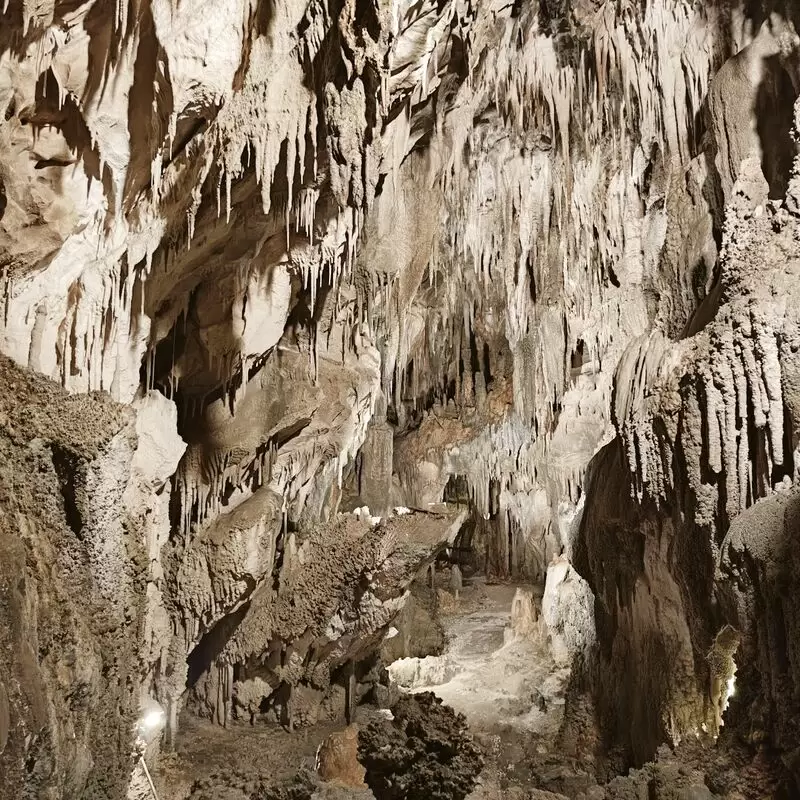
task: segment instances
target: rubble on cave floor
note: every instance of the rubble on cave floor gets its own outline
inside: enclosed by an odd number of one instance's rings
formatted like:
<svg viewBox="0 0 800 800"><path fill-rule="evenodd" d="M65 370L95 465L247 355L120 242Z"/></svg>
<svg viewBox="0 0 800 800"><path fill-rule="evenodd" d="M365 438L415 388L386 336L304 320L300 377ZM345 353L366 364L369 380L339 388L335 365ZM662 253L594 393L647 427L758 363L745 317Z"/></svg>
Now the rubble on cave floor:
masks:
<svg viewBox="0 0 800 800"><path fill-rule="evenodd" d="M401 695L391 707L392 720L375 720L358 733L358 756L365 768L365 781L380 800L464 800L471 792L484 765L484 758L470 731L465 716L455 712L431 692Z"/></svg>
<svg viewBox="0 0 800 800"><path fill-rule="evenodd" d="M344 722L320 724L290 732L278 725L251 726L246 723L231 723L227 729L187 713L183 715L181 735L175 752L162 755L154 778L160 797L172 800L197 800L203 793L217 791L219 798L227 798L225 792L230 792L231 799L241 800L236 791L247 798L246 788L253 789L263 782L290 781L301 770L313 772L318 748L327 737L345 727Z"/></svg>
<svg viewBox="0 0 800 800"><path fill-rule="evenodd" d="M638 797L743 800L753 784L769 786L767 769L760 778L752 764L744 770L727 749L708 742L684 743L676 752L662 746L655 761L598 786L592 759L569 755L563 746L561 732L570 672L553 659L546 629L541 620L537 592L530 587L487 583L479 576L467 581L457 601L451 592L439 588L431 592L424 579L415 584L416 603L434 611L433 618L444 629L445 641L441 655L399 659L389 666L390 676L408 693L423 696L431 691L465 719L485 765L468 800L607 800ZM184 713L177 752L162 756L155 778L160 798L186 800L369 800L376 796L365 786L349 785L341 776L361 771L358 763L349 764L339 745L360 730L388 724L386 711L364 704L356 709L355 728L348 728L344 721L323 723L291 732L277 725L231 722L226 729ZM335 769L322 770L326 780L317 772L321 751L335 750ZM447 575L439 571L436 577L437 586L447 585Z"/></svg>
<svg viewBox="0 0 800 800"><path fill-rule="evenodd" d="M442 655L396 661L392 672L397 676L397 665L417 665L417 675L428 678L413 687L415 692L430 689L456 711L463 713L487 764L473 798L494 796L491 792L513 785L535 788L527 762L553 750L563 712L564 693L569 670L559 669L549 654L546 633L539 617L533 590L509 585L488 585L480 576L467 582L457 602L449 591L437 590L434 615L445 630L446 642ZM186 713L176 753L162 756L156 780L162 795L177 800L197 800L207 792L233 792L231 798L247 797L268 779L271 783L289 780L300 771L313 772L319 747L329 736L345 729L345 721L320 724L291 733L277 726L233 722L225 729ZM358 707L355 724L364 728L382 713L370 705ZM361 789L338 786L338 797L370 797ZM435 677L442 664L449 671L445 680ZM418 602L428 602L422 585ZM446 576L439 572L438 585L446 585Z"/></svg>

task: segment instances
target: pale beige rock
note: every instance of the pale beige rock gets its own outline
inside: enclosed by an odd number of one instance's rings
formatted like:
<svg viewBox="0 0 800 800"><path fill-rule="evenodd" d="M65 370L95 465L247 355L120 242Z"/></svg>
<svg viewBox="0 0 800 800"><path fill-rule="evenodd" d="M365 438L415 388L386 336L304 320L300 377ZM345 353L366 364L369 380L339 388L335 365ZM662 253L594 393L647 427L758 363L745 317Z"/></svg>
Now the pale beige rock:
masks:
<svg viewBox="0 0 800 800"><path fill-rule="evenodd" d="M317 752L316 763L316 769L321 778L325 781L356 788L361 788L365 786L364 780L365 770L358 760L358 728L354 725L350 725L342 731L330 735L320 746Z"/></svg>

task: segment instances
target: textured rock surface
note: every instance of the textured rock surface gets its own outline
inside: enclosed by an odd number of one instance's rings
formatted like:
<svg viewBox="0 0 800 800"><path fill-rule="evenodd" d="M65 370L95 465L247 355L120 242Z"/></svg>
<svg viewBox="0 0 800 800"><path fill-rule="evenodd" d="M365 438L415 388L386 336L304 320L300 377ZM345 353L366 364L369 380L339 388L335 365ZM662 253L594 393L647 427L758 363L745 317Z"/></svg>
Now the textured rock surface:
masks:
<svg viewBox="0 0 800 800"><path fill-rule="evenodd" d="M142 520L123 501L135 457L134 414L106 397L93 395L69 396L54 384L19 368L0 356L0 619L0 686L0 794L4 797L123 797L131 764L130 755L139 700L140 664L137 645L145 609L145 553L137 534Z"/></svg>
<svg viewBox="0 0 800 800"><path fill-rule="evenodd" d="M340 733L333 734L326 739L320 747L317 756L317 772L323 780L345 786L364 788L364 769L358 759L358 727L350 726Z"/></svg>
<svg viewBox="0 0 800 800"><path fill-rule="evenodd" d="M225 724L228 704L234 703L233 712L244 717L274 705L278 721L309 725L324 717L324 697L335 703L335 687L331 685L339 669L366 657L379 642L403 603L405 590L419 570L449 541L453 540L463 520L463 512L439 516L414 514L391 518L371 529L367 523L344 517L330 527L322 526L304 540L291 535L283 556L277 589L267 582L257 588L229 639L215 637L213 632L200 646L200 653L207 649L214 660L199 663L207 670L189 679L202 703L221 722ZM228 676L239 674L235 684Z"/></svg>
<svg viewBox="0 0 800 800"><path fill-rule="evenodd" d="M470 517L457 543L490 576L533 579L547 588L544 615L560 659L576 658L570 742L613 772L653 758L659 744L719 732L732 658L741 690L730 706L723 735L769 751L798 779L797 608L787 599L796 581L792 494L775 494L796 481L800 379L798 311L800 212L798 10L793 2L574 2L291 0L5 0L0 11L0 350L18 366L3 362L3 583L9 675L31 674L29 689L0 676L0 763L10 792L116 797L140 688L165 705L171 742L185 703L222 723L267 712L299 724L340 708L350 669L379 646L412 578ZM464 504L463 513L427 514L443 498Z"/></svg>
<svg viewBox="0 0 800 800"><path fill-rule="evenodd" d="M393 720L385 722L373 722L359 734L358 750L360 759L366 768L366 782L376 796L390 800L420 800L424 798L462 800L471 792L483 763L480 751L470 737L464 716L455 713L432 694L424 693L402 697L392 708Z"/></svg>

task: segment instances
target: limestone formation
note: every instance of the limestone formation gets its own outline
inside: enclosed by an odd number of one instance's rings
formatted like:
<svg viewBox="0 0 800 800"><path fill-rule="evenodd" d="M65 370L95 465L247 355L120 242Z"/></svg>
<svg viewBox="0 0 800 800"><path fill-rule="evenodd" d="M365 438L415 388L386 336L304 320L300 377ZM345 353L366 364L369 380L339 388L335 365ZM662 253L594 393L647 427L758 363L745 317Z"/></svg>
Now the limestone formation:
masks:
<svg viewBox="0 0 800 800"><path fill-rule="evenodd" d="M183 720L201 717L233 734L241 726L283 725L287 731L352 720L358 703L383 693L380 658L423 657L446 646L437 618L437 587L405 607L414 579L447 565L453 591L466 596L472 577L526 584L516 632L543 637L560 668L572 670L559 751L607 783L606 796L669 796L681 757L692 762L676 785L687 796L800 792L800 656L796 492L800 466L800 10L792 0L114 0L2 0L0 24L0 797L122 800L131 776L136 722L157 701L165 727L148 759L180 745ZM229 791L248 797L264 786L233 781ZM198 782L197 798L220 788Z"/></svg>
<svg viewBox="0 0 800 800"><path fill-rule="evenodd" d="M358 788L365 787L364 778L364 769L358 761L358 729L354 726L350 726L340 733L333 734L325 740L318 750L317 759L317 771L321 778L325 781Z"/></svg>
<svg viewBox="0 0 800 800"><path fill-rule="evenodd" d="M0 797L47 796L56 788L65 796L123 797L132 763L126 735L119 734L136 723L143 674L139 634L146 610L145 494L133 505L125 501L137 458L134 414L104 395L67 395L61 388L0 356L0 620L2 690L0 694ZM98 762L104 765L102 772L93 768Z"/></svg>

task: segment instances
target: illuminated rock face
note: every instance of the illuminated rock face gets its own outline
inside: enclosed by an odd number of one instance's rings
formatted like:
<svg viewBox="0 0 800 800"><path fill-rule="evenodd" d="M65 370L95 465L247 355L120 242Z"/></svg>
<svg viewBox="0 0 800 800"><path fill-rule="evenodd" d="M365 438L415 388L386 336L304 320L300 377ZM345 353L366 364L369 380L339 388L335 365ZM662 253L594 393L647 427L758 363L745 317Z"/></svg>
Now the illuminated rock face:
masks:
<svg viewBox="0 0 800 800"><path fill-rule="evenodd" d="M400 550L390 535L340 521L337 512L367 505L373 516L401 505L424 511L461 488L482 567L501 576L548 580L548 620L567 658L582 652L608 744L622 742L628 762L650 758L657 743L714 722L714 697L705 657L723 624L735 626L748 653L763 646L753 631L785 627L785 653L751 668L738 711L743 726L759 702L777 710L762 730L786 749L790 708L775 687L800 685L791 613L753 610L768 591L758 566L743 591L738 553L757 547L731 530L778 487L794 482L798 436L797 223L800 195L793 137L800 74L793 4L693 4L680 0L511 3L216 0L120 0L116 3L7 0L0 11L0 352L80 398L101 389L136 419L85 481L86 571L115 615L126 592L143 608L136 634L136 691L155 694L168 710L170 731L187 696L222 722L232 712L234 687L253 680L247 660L272 659L271 679L323 692L337 663L377 643L399 605L408 572L454 534L441 520L425 552ZM347 542L367 571L393 563L364 607L338 594L343 576L321 577L327 646L318 674L291 666L322 634L287 624L284 648L266 633L252 652L237 646L243 626L273 619L281 589L324 565L322 541ZM3 709L18 702L0 682L0 760L20 758L18 731ZM632 708L641 737L633 745L613 709ZM677 668L674 681L650 658L653 639ZM93 750L94 767L76 773L78 784L107 765ZM624 684L619 658L642 679ZM60 792L67 785L55 770L46 777ZM60 393L46 413L64 416ZM71 461L61 481L75 483Z"/></svg>

